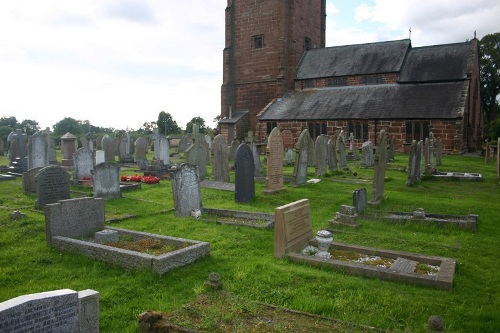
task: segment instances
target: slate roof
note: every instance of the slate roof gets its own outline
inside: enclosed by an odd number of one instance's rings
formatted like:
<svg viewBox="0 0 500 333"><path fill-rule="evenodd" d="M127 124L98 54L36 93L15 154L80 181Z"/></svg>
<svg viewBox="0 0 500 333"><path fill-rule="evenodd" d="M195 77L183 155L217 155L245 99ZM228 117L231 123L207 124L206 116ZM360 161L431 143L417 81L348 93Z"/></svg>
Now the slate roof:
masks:
<svg viewBox="0 0 500 333"><path fill-rule="evenodd" d="M296 79L306 79L328 77L382 73L399 72L403 63L406 54L409 48L411 48L411 43L409 39L393 41L331 47L325 48L311 49L305 52L298 66L297 70Z"/></svg>
<svg viewBox="0 0 500 333"><path fill-rule="evenodd" d="M396 84L374 85L340 87L291 91L268 106L258 117L260 121L278 120L303 120L368 119L451 119L456 118L463 109L461 98L464 82L448 82L446 83L422 84Z"/></svg>
<svg viewBox="0 0 500 333"><path fill-rule="evenodd" d="M236 123L242 118L246 115L249 114L249 111L237 111L232 113L232 118L224 118L219 121L220 124L234 124Z"/></svg>
<svg viewBox="0 0 500 333"><path fill-rule="evenodd" d="M414 48L410 49L401 70L400 77L400 82L420 82L441 81L462 80L467 78L467 73L469 70L467 65L471 51L471 45L468 41L464 43L460 43L430 46Z"/></svg>

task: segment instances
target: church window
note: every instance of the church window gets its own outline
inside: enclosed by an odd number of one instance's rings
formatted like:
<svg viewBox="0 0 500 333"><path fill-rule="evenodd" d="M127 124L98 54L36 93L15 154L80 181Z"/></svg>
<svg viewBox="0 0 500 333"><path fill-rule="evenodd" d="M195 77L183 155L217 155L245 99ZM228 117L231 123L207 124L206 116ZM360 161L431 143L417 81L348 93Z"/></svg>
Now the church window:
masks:
<svg viewBox="0 0 500 333"><path fill-rule="evenodd" d="M277 127L277 122L267 122L267 135L269 135L274 128Z"/></svg>
<svg viewBox="0 0 500 333"><path fill-rule="evenodd" d="M253 48L258 49L260 49L264 47L264 36L262 35L257 35L253 36Z"/></svg>
<svg viewBox="0 0 500 333"><path fill-rule="evenodd" d="M327 85L330 86L334 87L335 86L347 86L347 78L345 77L340 77L336 78L331 78L327 79Z"/></svg>
<svg viewBox="0 0 500 333"><path fill-rule="evenodd" d="M327 134L327 123L325 122L309 122L308 125L308 129L312 139L315 140L316 140L316 138L322 134Z"/></svg>
<svg viewBox="0 0 500 333"><path fill-rule="evenodd" d="M360 140L367 141L368 139L368 123L358 123L360 122L353 123L349 122L351 123L348 123L348 127L349 135L351 134L349 133L353 133L354 137L356 140Z"/></svg>
<svg viewBox="0 0 500 333"><path fill-rule="evenodd" d="M366 75L361 77L361 83L364 84L382 84L383 82L383 75L381 74L375 74L373 75Z"/></svg>
<svg viewBox="0 0 500 333"><path fill-rule="evenodd" d="M406 123L406 128L405 132L406 136L406 143L411 143L413 139L417 141L424 140L429 137L430 131L430 126L429 122L426 121L422 122L413 122L409 121L407 122Z"/></svg>

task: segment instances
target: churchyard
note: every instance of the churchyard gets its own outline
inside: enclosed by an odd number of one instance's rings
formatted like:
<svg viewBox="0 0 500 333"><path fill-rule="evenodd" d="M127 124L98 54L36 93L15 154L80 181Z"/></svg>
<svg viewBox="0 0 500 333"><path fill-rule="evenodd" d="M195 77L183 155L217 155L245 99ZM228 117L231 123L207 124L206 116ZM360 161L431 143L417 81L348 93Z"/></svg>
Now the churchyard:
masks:
<svg viewBox="0 0 500 333"><path fill-rule="evenodd" d="M500 190L495 159L488 162L481 156L442 156L438 171L481 174L482 181L466 182L456 179L448 180L425 177L408 186L408 155L395 153L392 161L387 162L385 170L382 200L379 192L376 205L369 205L356 219L357 226L330 223L337 213L346 213L353 204L353 191L366 188L368 201L372 198L374 167L356 159L340 160L338 171L319 171L307 166L307 155L300 166L307 173L298 185L291 180L279 185L276 191L269 191L270 180L256 175L252 197L225 190L201 186L200 194L183 191L178 195L201 201L200 214L193 216L175 205L171 180L163 179L157 184L142 183L140 188L108 197L104 200L105 226L111 230L124 230L209 243L210 253L185 266L158 273L148 268L130 269L91 258L75 251L66 251L47 245L44 209L37 208L37 194L23 192L22 178L0 181L0 303L21 295L64 289L98 291L100 332L137 332L139 314L149 309L166 312L191 309L190 317L179 317L174 324L205 332L222 330L245 332L244 319L255 315L254 324L263 332L294 332L293 327L277 323L285 315L280 308L261 314L247 302L256 301L335 319L355 325L339 328L340 332L365 331L360 325L375 327L385 331L424 332L430 315L442 316L448 332L494 332L500 323L499 276L500 237L499 212ZM356 274L347 269L341 270L312 262L295 260L296 254L275 257L275 231L268 223L276 208L308 198L312 235L323 228L332 231L333 242L455 260L455 270L450 287L438 289L424 285ZM228 306L210 307L187 305L214 297L205 294L207 279L212 272L218 272L224 289L237 298ZM424 212L428 216L478 216L473 228L456 227L453 223L435 223L430 220L392 219L384 218L395 212ZM89 187L71 183L70 199L90 197L96 193ZM118 171L121 176L137 175L137 164L121 164ZM285 179L292 179L294 165L284 164L282 172ZM262 227L249 227L237 220L254 218L261 223ZM185 162L183 157L172 154L170 165ZM258 172L265 177L267 170L264 155L260 155L262 169ZM211 180L214 173L210 163L203 172ZM235 183L235 170L229 170L230 183ZM0 165L8 165L7 159L0 155ZM147 157L150 161L154 153L148 151ZM301 321L299 316L287 322ZM309 183L310 178L320 182Z"/></svg>

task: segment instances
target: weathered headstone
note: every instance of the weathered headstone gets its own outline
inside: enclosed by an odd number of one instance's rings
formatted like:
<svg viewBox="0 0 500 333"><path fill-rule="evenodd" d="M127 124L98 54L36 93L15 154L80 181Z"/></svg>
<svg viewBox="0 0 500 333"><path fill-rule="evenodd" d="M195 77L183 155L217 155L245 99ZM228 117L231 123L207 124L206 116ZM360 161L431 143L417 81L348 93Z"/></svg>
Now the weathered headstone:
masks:
<svg viewBox="0 0 500 333"><path fill-rule="evenodd" d="M362 153L360 165L362 168L366 168L373 167L374 163L374 160L373 145L371 141L367 141L362 144Z"/></svg>
<svg viewBox="0 0 500 333"><path fill-rule="evenodd" d="M198 167L198 173L200 181L204 180L206 178L207 170L206 166L207 164L207 152L206 145L202 144L200 140L195 140L195 143L188 148L185 152L185 157L187 164L194 165Z"/></svg>
<svg viewBox="0 0 500 333"><path fill-rule="evenodd" d="M293 150L292 148L288 148L287 150L286 148L284 163L286 165L291 165L293 162Z"/></svg>
<svg viewBox="0 0 500 333"><path fill-rule="evenodd" d="M395 151L395 140L396 140L394 136L392 136L391 139L387 156L388 161L394 161Z"/></svg>
<svg viewBox="0 0 500 333"><path fill-rule="evenodd" d="M120 168L117 164L110 162L105 162L95 166L93 172L93 182L94 180L93 189L94 197L99 198L103 198L108 199L121 197L120 182Z"/></svg>
<svg viewBox="0 0 500 333"><path fill-rule="evenodd" d="M103 150L102 144L102 140L104 136L105 135L98 135L96 138L96 144L95 149L98 150Z"/></svg>
<svg viewBox="0 0 500 333"><path fill-rule="evenodd" d="M11 165L15 165L16 171L20 173L24 172L28 170L28 164L26 152L27 136L25 133L24 135L21 129L17 129L15 133L11 139Z"/></svg>
<svg viewBox="0 0 500 333"><path fill-rule="evenodd" d="M97 165L105 162L105 151L101 150L96 150L95 153L95 164Z"/></svg>
<svg viewBox="0 0 500 333"><path fill-rule="evenodd" d="M72 134L68 132L69 133L67 133L61 137L61 145L62 159L61 164L64 166L73 166L73 155L76 151L77 145L77 137Z"/></svg>
<svg viewBox="0 0 500 333"><path fill-rule="evenodd" d="M418 165L417 146L417 142L413 139L409 155L409 160L407 169L407 173L408 175L406 184L407 186L411 186L415 183L417 179Z"/></svg>
<svg viewBox="0 0 500 333"><path fill-rule="evenodd" d="M0 139L0 156L5 156L5 145L3 139Z"/></svg>
<svg viewBox="0 0 500 333"><path fill-rule="evenodd" d="M37 168L41 168L45 167L49 165L49 146L48 141L45 135L39 132L37 132L30 137L28 141L28 169Z"/></svg>
<svg viewBox="0 0 500 333"><path fill-rule="evenodd" d="M76 332L99 332L99 293L90 289L79 292L68 289L63 289L52 291L25 295L14 298L0 303L0 332L4 333L43 332L59 333Z"/></svg>
<svg viewBox="0 0 500 333"><path fill-rule="evenodd" d="M270 194L283 189L283 153L284 149L282 135L281 137L281 132L277 126L271 132L268 138L268 141L266 149L267 164L266 187L264 193Z"/></svg>
<svg viewBox="0 0 500 333"><path fill-rule="evenodd" d="M330 172L337 172L338 170L337 152L336 143L336 139L335 135L332 135L328 141L328 152L327 150L328 156L328 164Z"/></svg>
<svg viewBox="0 0 500 333"><path fill-rule="evenodd" d="M416 167L417 165L416 172L416 176L417 180L420 180L422 176L422 172L423 168L422 169L423 157L423 153L422 140L417 143L416 157Z"/></svg>
<svg viewBox="0 0 500 333"><path fill-rule="evenodd" d="M374 171L373 187L372 192L372 198L369 203L373 205L377 205L381 203L383 199L384 191L384 183L387 159L386 155L387 153L387 135L385 130L381 130L378 137L378 144L376 152Z"/></svg>
<svg viewBox="0 0 500 333"><path fill-rule="evenodd" d="M130 150L131 143L130 134L131 133L128 132L124 133L120 141L119 146L119 161L122 163L133 163L133 158L131 154L131 148Z"/></svg>
<svg viewBox="0 0 500 333"><path fill-rule="evenodd" d="M212 177L212 180L216 181L225 182L229 182L229 165L228 163L229 151L227 143L225 140L224 136L219 134L214 138L213 149Z"/></svg>
<svg viewBox="0 0 500 333"><path fill-rule="evenodd" d="M367 193L366 188L362 188L353 191L353 206L356 207L357 213L359 215L360 215L366 210L367 206Z"/></svg>
<svg viewBox="0 0 500 333"><path fill-rule="evenodd" d="M148 167L149 163L146 155L147 153L148 141L146 138L140 137L136 139L135 144L135 160L137 163L140 170L144 170Z"/></svg>
<svg viewBox="0 0 500 333"><path fill-rule="evenodd" d="M317 177L324 176L327 171L328 160L327 149L328 149L327 136L325 135L320 135L316 138L315 145L315 171Z"/></svg>
<svg viewBox="0 0 500 333"><path fill-rule="evenodd" d="M254 176L256 177L260 177L262 173L262 168L260 159L260 155L255 142L254 142L250 145L252 153L254 162Z"/></svg>
<svg viewBox="0 0 500 333"><path fill-rule="evenodd" d="M47 204L55 203L60 200L69 199L70 197L70 176L66 170L59 166L47 166L47 167L40 169L38 173L35 177L36 183L36 189L37 199L34 205L38 208L42 208Z"/></svg>
<svg viewBox="0 0 500 333"><path fill-rule="evenodd" d="M121 139L117 137L113 137L111 141L112 141L112 145L111 143L113 154L113 158L114 158L120 154L119 150L119 146L121 141Z"/></svg>
<svg viewBox="0 0 500 333"><path fill-rule="evenodd" d="M77 150L73 157L74 161L73 184L77 185L84 177L92 177L92 171L94 167L94 159L92 151L88 147L84 147Z"/></svg>
<svg viewBox="0 0 500 333"><path fill-rule="evenodd" d="M102 149L104 152L105 162L114 162L115 158L113 144L111 137L109 135L105 134L102 138L101 143Z"/></svg>
<svg viewBox="0 0 500 333"><path fill-rule="evenodd" d="M164 136L160 136L158 149L159 147L159 155L158 153L159 159L159 163L162 165L166 166L170 166L170 158L169 151L170 147L168 139Z"/></svg>
<svg viewBox="0 0 500 333"><path fill-rule="evenodd" d="M337 148L339 152L339 156L340 168L341 168L346 171L348 170L347 163L346 153L345 142L345 135L342 129L337 139Z"/></svg>
<svg viewBox="0 0 500 333"><path fill-rule="evenodd" d="M40 167L36 167L38 168L34 168L30 169L22 174L23 192L25 194L36 194L36 176L38 173L42 168Z"/></svg>
<svg viewBox="0 0 500 333"><path fill-rule="evenodd" d="M438 139L437 137L436 148L436 165L438 166L442 164L442 141L440 137Z"/></svg>
<svg viewBox="0 0 500 333"><path fill-rule="evenodd" d="M426 168L429 164L429 138L425 138L424 144L423 147L424 167Z"/></svg>
<svg viewBox="0 0 500 333"><path fill-rule="evenodd" d="M229 149L229 161L234 161L235 159L236 151L240 144L240 143L237 139L233 139L235 140L232 140L231 145Z"/></svg>
<svg viewBox="0 0 500 333"><path fill-rule="evenodd" d="M188 146L187 143L186 136L183 136L180 140L177 147L177 151L178 155L180 153L184 153Z"/></svg>
<svg viewBox="0 0 500 333"><path fill-rule="evenodd" d="M181 164L181 166L174 171L171 179L174 202L175 212L176 216L189 216L193 210L201 210L202 202L200 188L200 181L196 165Z"/></svg>
<svg viewBox="0 0 500 333"><path fill-rule="evenodd" d="M336 225L342 225L357 228L359 227L359 223L358 225L357 220L358 215L357 212L357 208L353 206L343 205L341 205L339 212L335 212L334 217L334 219L329 221L330 224L335 226Z"/></svg>
<svg viewBox="0 0 500 333"><path fill-rule="evenodd" d="M311 217L309 203L309 199L304 199L282 206L275 208L274 249L274 256L277 258L283 258L287 253L299 251L309 244L309 241L313 238Z"/></svg>
<svg viewBox="0 0 500 333"><path fill-rule="evenodd" d="M294 185L301 185L306 183L307 177L307 169L309 165L314 163L314 145L310 135L308 129L304 129L301 133L298 139L296 146L296 154L294 166Z"/></svg>
<svg viewBox="0 0 500 333"><path fill-rule="evenodd" d="M235 202L248 202L254 199L255 193L254 166L255 167L252 151L248 145L242 142L236 151L235 160Z"/></svg>

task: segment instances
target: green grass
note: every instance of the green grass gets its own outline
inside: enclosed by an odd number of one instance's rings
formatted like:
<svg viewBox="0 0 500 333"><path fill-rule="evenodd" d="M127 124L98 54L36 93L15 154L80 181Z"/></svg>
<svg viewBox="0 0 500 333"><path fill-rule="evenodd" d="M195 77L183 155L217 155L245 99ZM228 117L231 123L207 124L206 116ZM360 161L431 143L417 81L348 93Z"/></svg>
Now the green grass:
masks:
<svg viewBox="0 0 500 333"><path fill-rule="evenodd" d="M424 332L426 322L431 315L442 315L448 332L496 332L500 324L500 299L497 291L500 284L499 266L500 248L500 190L493 161L486 165L481 157L444 156L441 171L478 172L483 174L485 181L477 183L425 180L412 187L406 187L406 174L400 170L406 167L408 156L397 154L395 163L390 163L386 176L384 202L377 208L370 208L368 213L373 215L394 211L409 212L422 207L427 213L466 215L470 213L479 214L479 225L476 233L448 226L442 227L430 225L363 220L358 231L347 230L334 233L334 241L455 258L457 262L453 291L443 291L412 285L354 276L274 258L274 231L233 226L186 218L176 218L170 182L165 180L156 185L143 185L140 191L123 192L123 198L105 202L107 216L134 214L135 218L120 221L112 226L166 235L210 242L211 254L191 265L171 271L161 277L149 271L130 271L108 264L95 261L78 254L59 251L46 246L44 216L42 211L34 209L35 196L22 194L21 180L0 182L0 302L24 294L67 288L75 290L94 289L100 293L100 324L102 332L137 332L136 316L145 310L172 311L195 299L212 271L218 272L225 289L241 297L331 317L341 320L401 332ZM341 204L352 204L352 191L366 186L370 198L373 169L359 169L359 164L349 164L351 172L339 172L324 178L318 183L294 188L287 185L284 191L272 196L262 194L265 184L256 182L256 198L250 203L240 204L234 203L234 193L207 189L202 189L203 206L208 207L273 213L276 207L304 198L309 198L314 232L328 225ZM18 220L10 220L8 214L19 208L26 216ZM134 169L122 168L122 174L135 174ZM294 168L285 166L284 174L290 176ZM0 157L0 164L6 164L5 158ZM309 177L315 177L311 167ZM72 187L76 191L81 191L82 187ZM73 191L72 197L80 196Z"/></svg>

